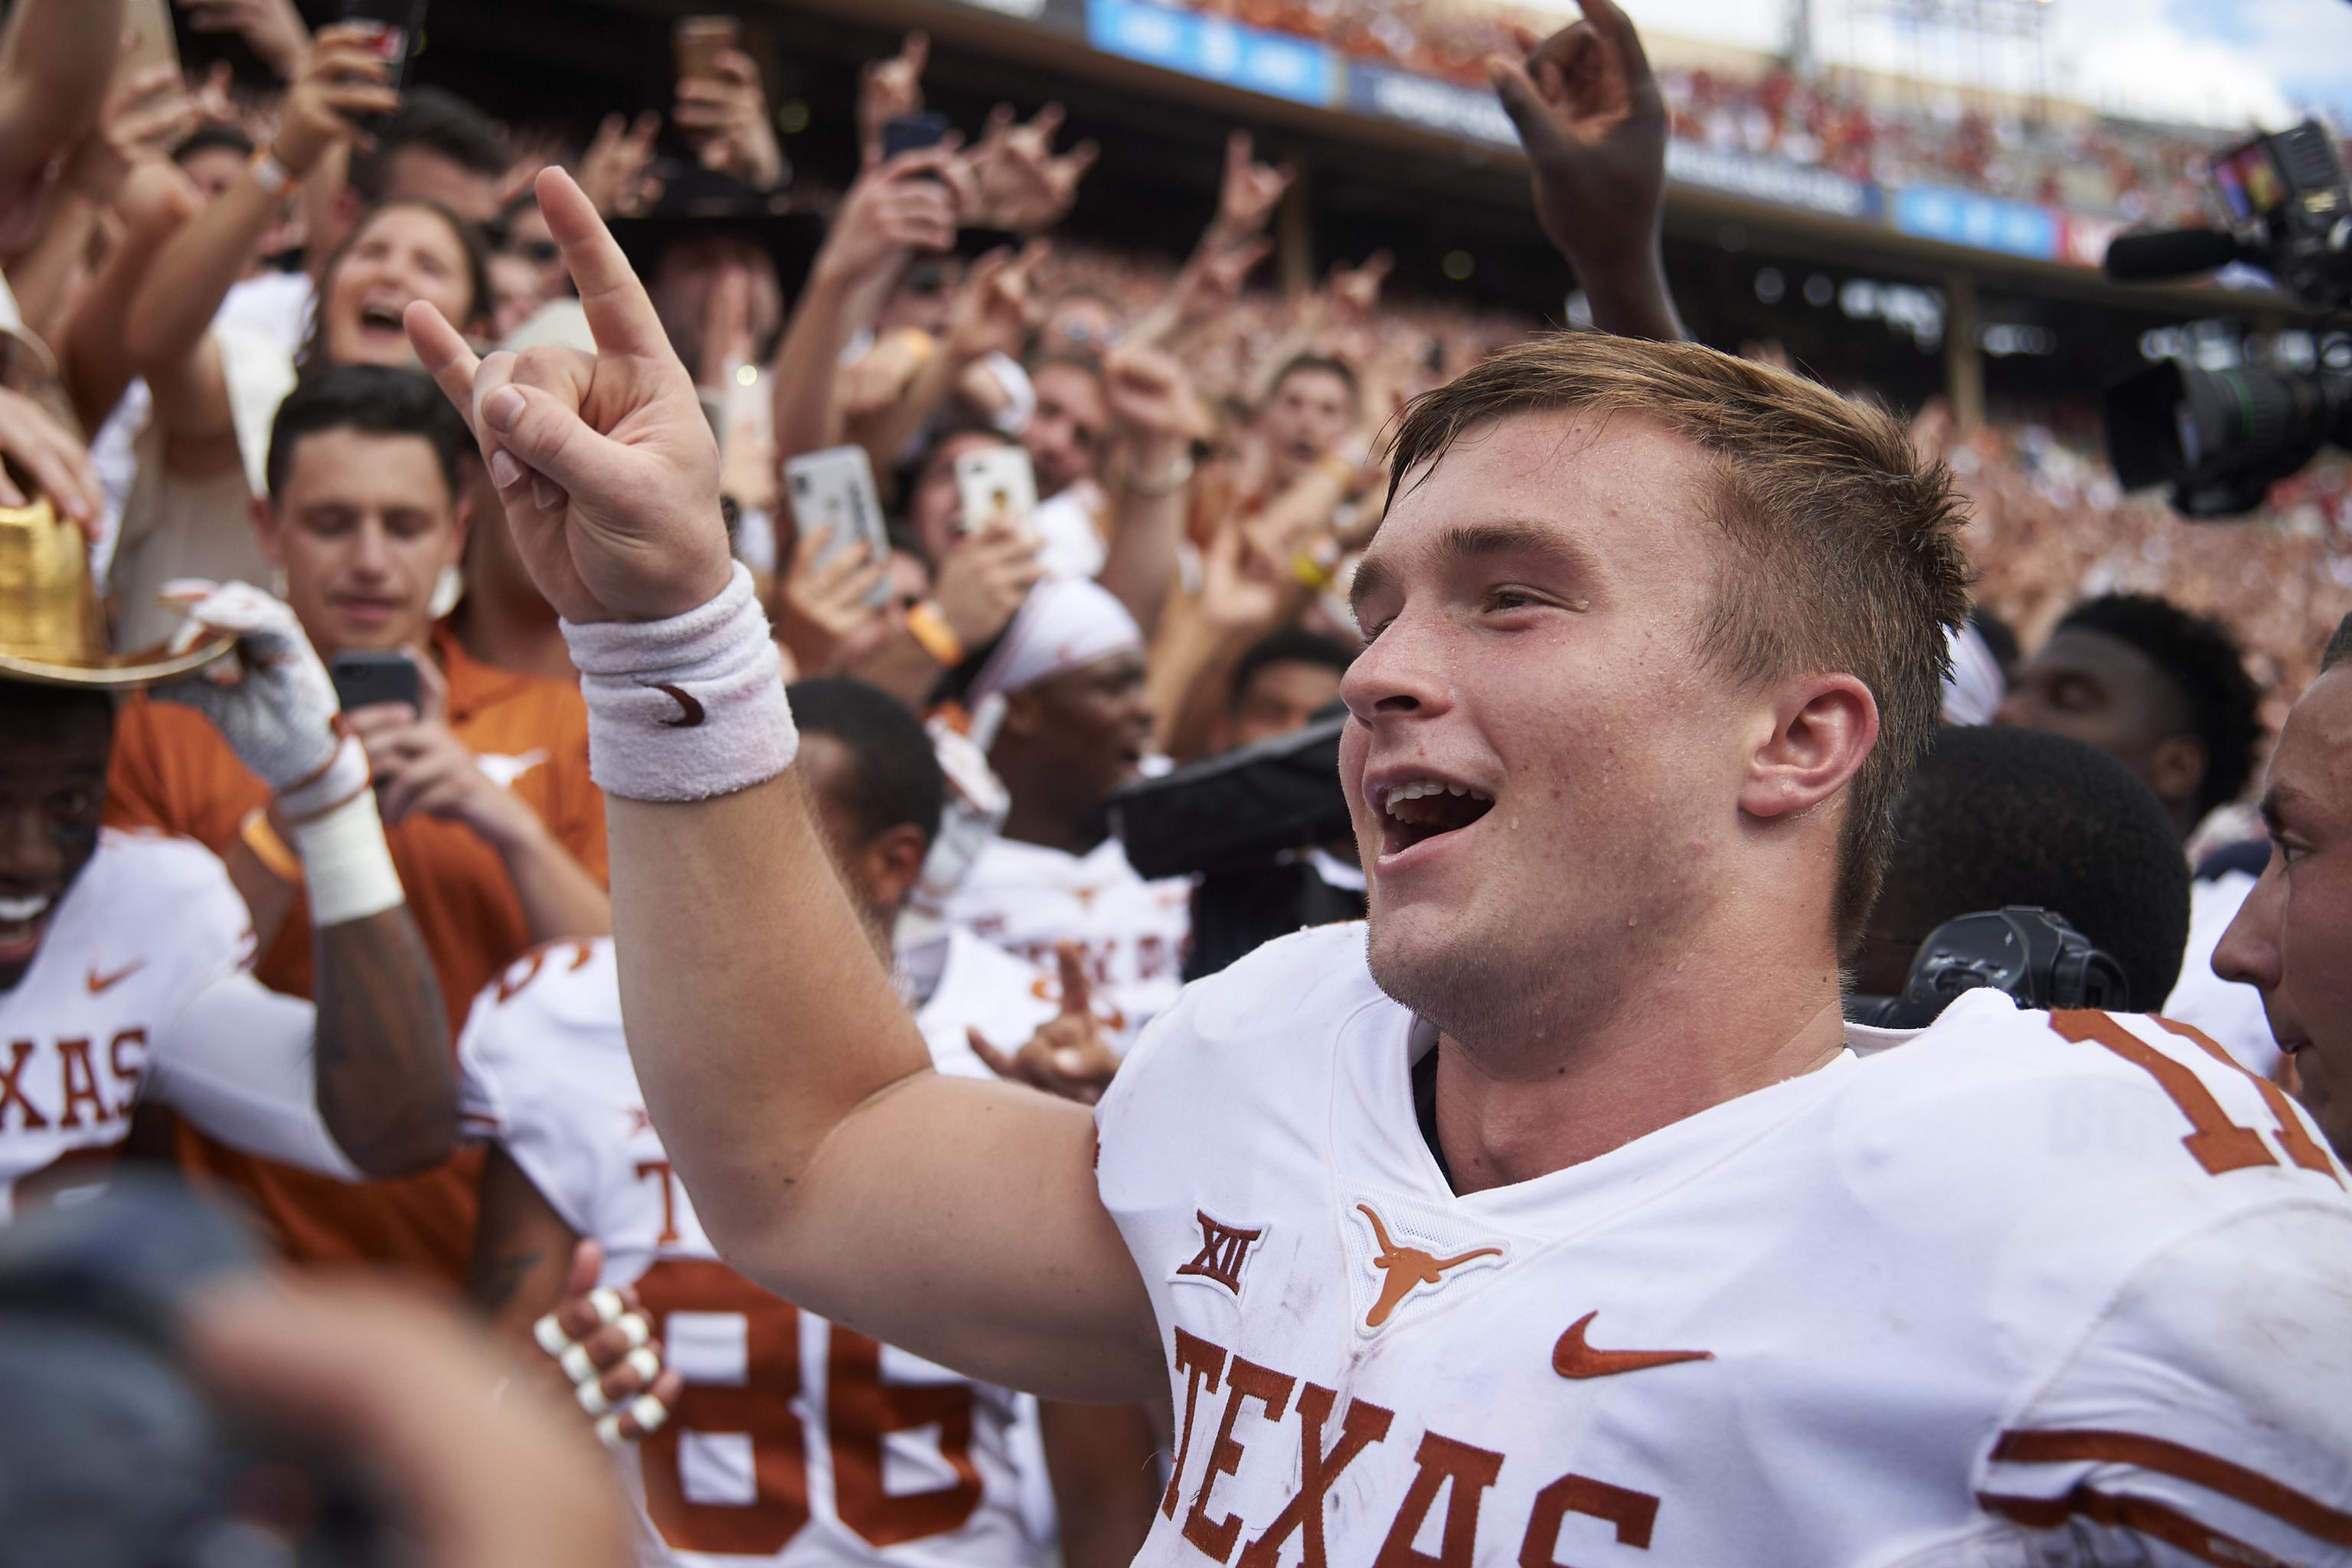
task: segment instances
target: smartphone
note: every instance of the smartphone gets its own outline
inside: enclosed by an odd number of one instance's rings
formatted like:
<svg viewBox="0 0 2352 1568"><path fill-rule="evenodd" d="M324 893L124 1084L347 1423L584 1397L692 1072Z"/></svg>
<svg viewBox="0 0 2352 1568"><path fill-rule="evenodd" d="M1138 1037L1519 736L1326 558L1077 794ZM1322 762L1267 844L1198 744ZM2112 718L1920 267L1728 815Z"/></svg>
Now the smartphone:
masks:
<svg viewBox="0 0 2352 1568"><path fill-rule="evenodd" d="M902 153L933 146L945 140L952 129L950 121L944 115L930 110L892 117L885 121L882 131L882 152L885 162Z"/></svg>
<svg viewBox="0 0 2352 1568"><path fill-rule="evenodd" d="M331 664L331 679L342 710L347 713L361 708L383 703L404 703L414 709L421 709L421 677L410 655L397 650L354 650L337 654Z"/></svg>
<svg viewBox="0 0 2352 1568"><path fill-rule="evenodd" d="M397 93L403 87L406 66L422 42L426 8L425 0L341 0L341 20L366 24L373 29L367 45L385 65L385 85ZM379 114L356 115L352 121L365 134L381 137L389 127L389 117Z"/></svg>
<svg viewBox="0 0 2352 1568"><path fill-rule="evenodd" d="M966 454L956 460L955 476L961 500L961 532L970 533L1000 521L1024 527L1037 510L1037 496L1033 465L1027 453L1017 446L1005 446Z"/></svg>
<svg viewBox="0 0 2352 1568"><path fill-rule="evenodd" d="M889 552L886 524L867 453L861 446L846 445L796 456L786 462L785 469L793 519L800 531L827 530L828 537L814 562L821 567L840 551L864 543L874 561L887 561ZM867 594L866 602L877 608L887 603L890 590L886 575Z"/></svg>
<svg viewBox="0 0 2352 1568"><path fill-rule="evenodd" d="M673 31L677 79L721 79L717 59L722 52L741 49L740 23L733 16L682 16Z"/></svg>
<svg viewBox="0 0 2352 1568"><path fill-rule="evenodd" d="M180 58L169 0L127 0L124 9L125 46L118 64L115 78L118 83L152 67L167 65L178 70Z"/></svg>

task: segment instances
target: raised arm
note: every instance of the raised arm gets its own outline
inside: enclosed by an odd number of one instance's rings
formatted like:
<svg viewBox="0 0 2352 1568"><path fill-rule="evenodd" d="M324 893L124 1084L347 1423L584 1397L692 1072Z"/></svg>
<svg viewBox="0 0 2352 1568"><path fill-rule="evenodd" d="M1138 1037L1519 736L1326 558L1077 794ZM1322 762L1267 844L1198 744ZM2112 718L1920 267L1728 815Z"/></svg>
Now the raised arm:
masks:
<svg viewBox="0 0 2352 1568"><path fill-rule="evenodd" d="M362 746L342 731L333 687L289 607L247 584L175 584L169 595L200 626L238 637L240 655L232 679L207 675L156 692L205 711L247 765L270 784L299 845L311 912L316 983L311 1065L316 1109L337 1146L358 1171L377 1178L411 1173L442 1162L455 1146L456 1078L446 1016L433 964L411 917L386 846Z"/></svg>
<svg viewBox="0 0 2352 1568"><path fill-rule="evenodd" d="M576 184L552 170L539 179L540 202L581 293L600 354L538 350L477 362L457 333L427 305L412 306L408 326L421 358L474 424L523 560L566 626L592 714L592 763L608 795L624 1015L646 1105L714 1242L737 1268L814 1310L982 1378L1069 1397L1144 1400L1161 1385L1156 1327L1139 1276L1094 1186L1092 1121L1085 1110L1016 1088L940 1077L834 875L790 759L796 746L772 647L744 575L730 566L719 516L716 445L645 291Z"/></svg>
<svg viewBox="0 0 2352 1568"><path fill-rule="evenodd" d="M348 115L391 111L398 96L383 86L384 64L360 43L354 29L340 26L321 33L289 93L273 147L174 235L156 259L131 310L123 333L132 363L156 385L158 415L169 420L176 389L195 373L191 365L228 289L241 277L257 247L283 212L286 179L303 180L331 147L346 142L355 133Z"/></svg>
<svg viewBox="0 0 2352 1568"><path fill-rule="evenodd" d="M1686 336L1666 284L1660 248L1668 126L1662 95L1634 27L1612 0L1579 0L1585 18L1545 40L1515 25L1523 57L1490 56L1487 69L1529 160L1537 216L1544 231L1570 264L1591 305L1595 328L1621 335L1674 341Z"/></svg>
<svg viewBox="0 0 2352 1568"><path fill-rule="evenodd" d="M95 123L118 58L124 20L124 0L18 0L0 41L0 190L17 191L53 157L83 136Z"/></svg>

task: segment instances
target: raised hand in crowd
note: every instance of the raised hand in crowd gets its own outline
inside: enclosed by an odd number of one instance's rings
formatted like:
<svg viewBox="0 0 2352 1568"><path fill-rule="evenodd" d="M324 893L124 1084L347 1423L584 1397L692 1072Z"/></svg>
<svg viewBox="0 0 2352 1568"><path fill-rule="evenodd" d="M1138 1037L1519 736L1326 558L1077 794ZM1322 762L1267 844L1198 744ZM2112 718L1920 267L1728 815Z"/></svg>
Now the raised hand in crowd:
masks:
<svg viewBox="0 0 2352 1568"><path fill-rule="evenodd" d="M29 503L28 491L47 495L59 513L74 521L94 542L100 523L103 497L99 479L83 442L38 403L16 392L0 388L0 453L17 472L0 466L0 507L21 508ZM19 473L29 484L18 485Z"/></svg>
<svg viewBox="0 0 2352 1568"><path fill-rule="evenodd" d="M1084 951L1076 942L1066 941L1055 944L1060 989L1059 1012L1009 1057L975 1029L967 1030L969 1042L982 1062L1000 1076L1087 1106L1098 1102L1118 1069L1120 1058L1110 1047L1101 1021L1094 1013Z"/></svg>
<svg viewBox="0 0 2352 1568"><path fill-rule="evenodd" d="M1489 76L1517 131L1530 164L1537 216L1546 234L1569 260L1591 303L1595 327L1616 334L1672 340L1685 335L1666 286L1658 246L1665 187L1666 109L1635 28L1612 0L1579 0L1585 18L1546 39L1515 23L1521 58L1496 54L1487 60Z"/></svg>
<svg viewBox="0 0 2352 1568"><path fill-rule="evenodd" d="M883 153L883 127L892 119L920 112L925 103L921 83L929 51L928 35L919 29L906 34L898 53L882 60L869 61L862 68L856 110L856 126L863 160L869 164L880 161Z"/></svg>
<svg viewBox="0 0 2352 1568"><path fill-rule="evenodd" d="M657 111L645 111L632 121L618 114L606 114L581 161L576 178L599 214L610 218L640 216L659 198L662 183L653 170L656 145L663 120Z"/></svg>
<svg viewBox="0 0 2352 1568"><path fill-rule="evenodd" d="M1235 131L1228 138L1216 215L1200 241L1200 251L1232 249L1263 233L1297 176L1291 164L1268 165L1255 160L1253 140L1247 132Z"/></svg>
<svg viewBox="0 0 2352 1568"><path fill-rule="evenodd" d="M778 580L774 618L777 634L802 676L830 674L845 668L871 648L889 628L890 618L871 602L872 590L887 575L888 562L874 559L865 543L853 542L835 549L831 528L822 526L802 530L789 570Z"/></svg>
<svg viewBox="0 0 2352 1568"><path fill-rule="evenodd" d="M1028 335L1042 320L1044 308L1038 295L1035 275L1051 252L1045 241L1032 240L1017 254L1001 247L973 262L951 307L944 346L950 358L965 366L992 353L1016 357Z"/></svg>
<svg viewBox="0 0 2352 1568"><path fill-rule="evenodd" d="M1215 425L1180 361L1146 343L1127 342L1116 346L1104 357L1102 378L1120 458L1111 474L1114 513L1110 541L1098 579L1129 610L1148 637L1152 632L1179 578L1179 546L1191 510L1193 445L1212 438Z"/></svg>
<svg viewBox="0 0 2352 1568"><path fill-rule="evenodd" d="M375 49L369 25L347 23L321 30L290 85L271 153L289 174L299 179L314 168L331 148L352 145L360 134L356 121L363 116L392 113L399 105L398 92L387 86L387 66Z"/></svg>
<svg viewBox="0 0 2352 1568"><path fill-rule="evenodd" d="M931 596L954 638L968 651L983 647L1003 631L1044 572L1038 561L1038 540L1021 521L996 517L982 522L956 543L939 565Z"/></svg>
<svg viewBox="0 0 2352 1568"><path fill-rule="evenodd" d="M1018 122L1011 107L1000 104L989 116L982 138L961 160L955 175L964 201L961 220L966 226L995 228L1021 234L1037 234L1060 223L1075 204L1078 186L1099 155L1096 142L1081 142L1066 153L1056 153L1052 143L1066 116L1061 105L1048 103L1026 122Z"/></svg>
<svg viewBox="0 0 2352 1568"><path fill-rule="evenodd" d="M685 134L703 167L730 174L760 191L772 190L781 184L785 168L758 67L749 56L739 49L722 49L714 58L717 78L692 76L679 79L671 121Z"/></svg>
<svg viewBox="0 0 2352 1568"><path fill-rule="evenodd" d="M232 34L242 38L255 56L282 80L291 80L310 44L310 35L291 0L174 0L185 14L190 29L196 34Z"/></svg>

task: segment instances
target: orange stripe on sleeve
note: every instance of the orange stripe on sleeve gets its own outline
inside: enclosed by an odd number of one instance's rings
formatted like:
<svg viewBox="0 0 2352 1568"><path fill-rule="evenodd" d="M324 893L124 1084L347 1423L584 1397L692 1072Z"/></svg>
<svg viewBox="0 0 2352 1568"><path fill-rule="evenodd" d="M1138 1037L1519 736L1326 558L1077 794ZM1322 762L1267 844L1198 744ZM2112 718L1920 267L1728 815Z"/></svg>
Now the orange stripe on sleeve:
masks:
<svg viewBox="0 0 2352 1568"><path fill-rule="evenodd" d="M2181 1444L2130 1433L2092 1429L2071 1430L2012 1430L2004 1432L1992 1451L1993 1461L2023 1464L2084 1462L2126 1464L2182 1479L2272 1516L2316 1539L2336 1546L2352 1546L2352 1516L2252 1469Z"/></svg>
<svg viewBox="0 0 2352 1568"><path fill-rule="evenodd" d="M2079 1486L2063 1499L2042 1500L1979 1492L1977 1501L1985 1510L2035 1529L2057 1529L2071 1517L2081 1517L2095 1523L2122 1528L2166 1543L2203 1562L2231 1568L2291 1568L2286 1563L2254 1546L2211 1529L2162 1503L2145 1498L2103 1492Z"/></svg>

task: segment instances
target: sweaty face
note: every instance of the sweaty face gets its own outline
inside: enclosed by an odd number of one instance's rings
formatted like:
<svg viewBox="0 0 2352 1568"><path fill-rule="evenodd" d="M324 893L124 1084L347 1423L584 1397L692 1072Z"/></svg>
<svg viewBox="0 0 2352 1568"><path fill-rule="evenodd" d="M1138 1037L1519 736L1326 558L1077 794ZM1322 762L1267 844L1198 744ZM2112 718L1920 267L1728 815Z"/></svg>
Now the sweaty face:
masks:
<svg viewBox="0 0 2352 1568"><path fill-rule="evenodd" d="M2186 733L2189 722L2170 681L2147 655L2119 639L2088 629L2061 627L2032 659L2018 668L1994 721L2064 735L2094 746L2119 761L2152 787L2169 807L2180 809L2192 798L2202 772L2184 783L2178 758L2179 747L2165 744Z"/></svg>
<svg viewBox="0 0 2352 1568"><path fill-rule="evenodd" d="M1350 711L1339 762L1370 893L1372 972L1385 991L1461 1039L1523 1029L1534 989L1594 1027L1609 1018L1646 969L1676 963L1680 939L1711 900L1739 829L1738 784L1758 733L1758 700L1705 665L1695 651L1717 582L1704 504L1709 475L1696 448L1634 417L1556 413L1517 416L1469 431L1433 468L1409 473L1354 584L1358 616L1370 641L1340 684Z"/></svg>
<svg viewBox="0 0 2352 1568"><path fill-rule="evenodd" d="M1020 439L1035 465L1041 500L1094 475L1108 422L1108 410L1099 381L1079 366L1050 363L1037 371L1034 378L1037 405Z"/></svg>
<svg viewBox="0 0 2352 1568"><path fill-rule="evenodd" d="M1329 371L1307 369L1285 376L1270 395L1260 417L1260 427L1268 446L1278 482L1286 482L1348 436L1357 416L1357 396L1346 381Z"/></svg>
<svg viewBox="0 0 2352 1568"><path fill-rule="evenodd" d="M1097 799L1133 778L1151 742L1154 718L1146 689L1144 659L1139 651L1117 653L1031 687L1013 699L1033 706L1034 743L1069 769L1071 778Z"/></svg>
<svg viewBox="0 0 2352 1568"><path fill-rule="evenodd" d="M347 649L391 649L420 646L427 634L433 592L444 568L457 563L464 541L433 445L421 436L379 436L344 428L321 431L300 439L278 497L264 518L264 545L285 570L289 600L322 659Z"/></svg>
<svg viewBox="0 0 2352 1568"><path fill-rule="evenodd" d="M476 312L466 248L445 218L425 207L396 206L382 209L367 220L326 283L323 294L322 346L332 363L404 365L413 359L401 317L408 304L421 299L435 304L448 321L464 327Z"/></svg>
<svg viewBox="0 0 2352 1568"><path fill-rule="evenodd" d="M1327 665L1300 661L1278 661L1260 667L1234 700L1227 728L1226 743L1235 748L1297 730L1340 693L1341 672Z"/></svg>
<svg viewBox="0 0 2352 1568"><path fill-rule="evenodd" d="M2272 760L2262 806L2273 840L2271 859L2214 953L2213 968L2221 977L2258 987L2273 1036L2294 1060L2300 1095L2340 1155L2352 1159L2352 668L2339 667L2316 680L2290 713Z"/></svg>
<svg viewBox="0 0 2352 1568"><path fill-rule="evenodd" d="M111 700L101 694L64 697L0 681L0 729L9 739L0 749L0 994L11 990L25 977L48 930L57 906L90 859L98 844L113 721Z"/></svg>

